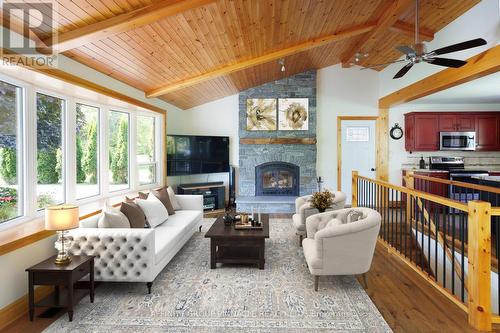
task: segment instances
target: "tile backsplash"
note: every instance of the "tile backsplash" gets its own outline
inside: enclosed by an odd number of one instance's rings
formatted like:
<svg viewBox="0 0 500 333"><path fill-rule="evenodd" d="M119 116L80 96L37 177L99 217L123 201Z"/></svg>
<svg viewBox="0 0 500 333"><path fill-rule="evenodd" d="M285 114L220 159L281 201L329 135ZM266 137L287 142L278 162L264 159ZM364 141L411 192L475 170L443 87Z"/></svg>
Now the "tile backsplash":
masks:
<svg viewBox="0 0 500 333"><path fill-rule="evenodd" d="M411 154L407 153L405 158L402 162L402 168L418 168L421 156L423 156L428 168L429 156L464 157L465 168L472 169L483 169L489 171L500 171L500 152L477 152L465 151L461 152L445 151L439 151L435 152L414 152Z"/></svg>

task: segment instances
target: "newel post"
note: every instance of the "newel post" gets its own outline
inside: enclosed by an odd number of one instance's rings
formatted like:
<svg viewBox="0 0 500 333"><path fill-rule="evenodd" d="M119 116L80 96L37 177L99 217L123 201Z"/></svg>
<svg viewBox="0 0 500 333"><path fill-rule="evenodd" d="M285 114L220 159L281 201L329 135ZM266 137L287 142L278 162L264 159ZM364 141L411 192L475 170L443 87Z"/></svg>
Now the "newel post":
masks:
<svg viewBox="0 0 500 333"><path fill-rule="evenodd" d="M475 329L483 331L491 331L492 327L491 298L491 203L480 201L468 201L468 279L467 283L468 287L468 307L469 311L468 322Z"/></svg>
<svg viewBox="0 0 500 333"><path fill-rule="evenodd" d="M352 207L358 207L358 171L352 171Z"/></svg>

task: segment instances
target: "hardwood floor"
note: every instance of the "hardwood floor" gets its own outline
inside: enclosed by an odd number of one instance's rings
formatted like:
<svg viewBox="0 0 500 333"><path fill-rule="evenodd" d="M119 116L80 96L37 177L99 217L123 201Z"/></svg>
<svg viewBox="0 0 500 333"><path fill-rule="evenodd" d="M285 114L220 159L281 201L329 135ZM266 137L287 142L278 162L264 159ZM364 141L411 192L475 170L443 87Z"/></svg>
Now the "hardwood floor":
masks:
<svg viewBox="0 0 500 333"><path fill-rule="evenodd" d="M367 274L368 284L368 294L394 332L428 333L433 332L480 332L470 328L467 323L467 315L443 295L436 290L404 263L394 256L390 255L382 245L378 244L375 253L371 271ZM500 332L499 328L495 327L495 332Z"/></svg>
<svg viewBox="0 0 500 333"><path fill-rule="evenodd" d="M394 332L416 333L445 332L449 333L458 332L479 332L468 327L466 314L444 296L427 283L411 269L394 256L390 255L383 246L377 245L371 271L367 275L368 287L367 292L370 297ZM60 316L66 314L61 310L52 318L35 318L34 322L30 322L27 314L6 328L3 332L8 333L30 333L41 332ZM495 332L500 332L500 328L495 327ZM99 292L97 287L97 298Z"/></svg>

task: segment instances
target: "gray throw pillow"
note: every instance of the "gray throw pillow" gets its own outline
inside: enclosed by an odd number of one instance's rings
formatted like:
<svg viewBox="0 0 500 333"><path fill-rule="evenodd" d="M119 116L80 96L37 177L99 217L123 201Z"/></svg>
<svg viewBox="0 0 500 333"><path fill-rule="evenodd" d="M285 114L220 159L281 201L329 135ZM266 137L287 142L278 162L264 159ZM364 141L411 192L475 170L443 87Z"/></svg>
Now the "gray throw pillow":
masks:
<svg viewBox="0 0 500 333"><path fill-rule="evenodd" d="M351 211L350 210L346 216L346 223L356 222L357 221L361 220L365 217L363 212L359 210L353 209Z"/></svg>

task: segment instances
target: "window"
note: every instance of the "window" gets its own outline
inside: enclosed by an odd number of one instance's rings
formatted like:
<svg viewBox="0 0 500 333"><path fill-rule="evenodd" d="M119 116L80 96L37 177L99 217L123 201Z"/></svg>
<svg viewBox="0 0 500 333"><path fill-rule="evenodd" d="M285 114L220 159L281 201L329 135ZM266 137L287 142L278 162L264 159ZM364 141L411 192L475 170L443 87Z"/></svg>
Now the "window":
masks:
<svg viewBox="0 0 500 333"><path fill-rule="evenodd" d="M63 203L65 201L64 184L63 186L64 172L63 143L63 125L65 104L65 100L40 93L36 93L37 123L37 208L42 209L50 205Z"/></svg>
<svg viewBox="0 0 500 333"><path fill-rule="evenodd" d="M76 194L77 199L87 198L93 196L99 195L100 191L99 186L99 132L99 108L77 103L76 106Z"/></svg>
<svg viewBox="0 0 500 333"><path fill-rule="evenodd" d="M155 143L155 117L149 116L137 116L137 153L138 175L138 179L139 185L156 184L156 171L157 169Z"/></svg>
<svg viewBox="0 0 500 333"><path fill-rule="evenodd" d="M19 158L20 154L21 144L20 138L22 102L22 89L18 87L2 81L0 81L0 223L22 215L22 210L20 190L20 180L19 175L22 175L21 168L22 164Z"/></svg>
<svg viewBox="0 0 500 333"><path fill-rule="evenodd" d="M110 184L109 188L110 192L127 189L129 188L129 114L124 112L114 111L109 111L109 180Z"/></svg>

